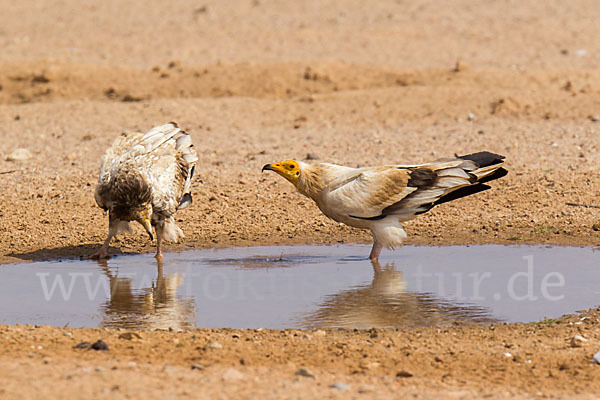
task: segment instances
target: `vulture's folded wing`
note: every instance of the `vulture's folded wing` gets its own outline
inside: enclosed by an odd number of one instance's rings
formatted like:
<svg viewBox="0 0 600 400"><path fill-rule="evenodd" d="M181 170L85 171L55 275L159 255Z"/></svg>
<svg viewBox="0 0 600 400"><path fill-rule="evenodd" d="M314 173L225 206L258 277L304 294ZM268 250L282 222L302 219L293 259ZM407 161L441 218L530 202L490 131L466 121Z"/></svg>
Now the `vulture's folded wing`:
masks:
<svg viewBox="0 0 600 400"><path fill-rule="evenodd" d="M419 165L403 165L357 169L355 173L335 179L323 197L328 208L351 217L362 219L379 219L389 215L396 215L407 218L426 211L443 201L452 199L449 195L468 187L466 195L490 188L480 183L505 175L506 171L502 169L503 157L489 152L481 152L465 156L438 160L431 163Z"/></svg>
<svg viewBox="0 0 600 400"><path fill-rule="evenodd" d="M410 180L410 170L405 168L393 167L381 167L357 169L350 174L335 179L325 190L323 198L327 208L333 210L337 213L353 217L366 219L375 218L381 215L384 209L400 201L417 188L407 186Z"/></svg>

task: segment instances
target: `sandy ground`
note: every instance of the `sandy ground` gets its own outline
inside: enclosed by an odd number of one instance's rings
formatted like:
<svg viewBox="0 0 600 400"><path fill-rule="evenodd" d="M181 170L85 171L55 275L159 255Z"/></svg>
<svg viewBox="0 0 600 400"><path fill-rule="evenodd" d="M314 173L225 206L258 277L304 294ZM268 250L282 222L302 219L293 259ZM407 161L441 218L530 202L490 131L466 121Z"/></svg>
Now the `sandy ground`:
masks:
<svg viewBox="0 0 600 400"><path fill-rule="evenodd" d="M361 165L422 162L448 155L487 150L506 155L509 175L493 184L492 190L439 207L407 224L408 243L427 244L506 243L550 243L568 245L597 245L599 209L566 205L571 202L598 206L600 146L600 24L600 10L593 1L410 1L278 1L178 2L118 1L84 4L68 0L60 1L0 1L0 222L0 263L90 255L106 235L107 219L92 199L100 157L118 134L144 130L172 120L190 132L201 159L193 189L194 205L176 215L187 239L167 249L289 243L369 242L370 234L333 224L284 180L259 171L265 163L293 158ZM458 327L379 332L373 339L370 332L333 331L315 332L202 330L179 333L142 332L143 339L131 342L117 337L123 332L3 326L0 353L0 389L9 397L103 397L162 397L169 395L240 397L396 397L402 394L427 397L591 397L598 392L599 367L590 364L591 355L600 348L597 310L579 326L575 317L556 324ZM153 251L153 245L140 229L113 242L112 253ZM72 350L72 344L101 338L110 345L109 352ZM5 160L15 148L27 148L33 157L25 161ZM568 339L578 332L591 340L582 348L570 348ZM315 379L293 375L303 365L314 371ZM335 380L350 385L350 392L328 388ZM223 343L223 350L203 350L211 339ZM203 363L205 370L190 370L193 363ZM406 369L412 378L395 377Z"/></svg>

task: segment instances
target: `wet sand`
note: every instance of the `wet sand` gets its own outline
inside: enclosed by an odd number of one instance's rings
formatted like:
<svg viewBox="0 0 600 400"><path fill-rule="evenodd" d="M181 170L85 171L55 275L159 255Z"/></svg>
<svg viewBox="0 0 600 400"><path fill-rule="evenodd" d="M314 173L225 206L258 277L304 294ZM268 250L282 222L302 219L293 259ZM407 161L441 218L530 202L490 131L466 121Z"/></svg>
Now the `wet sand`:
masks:
<svg viewBox="0 0 600 400"><path fill-rule="evenodd" d="M58 5L53 2L3 2L0 18L0 136L0 263L84 256L95 251L106 235L107 218L92 199L101 154L124 131L142 131L172 120L189 131L200 155L193 206L176 215L187 239L167 250L264 244L370 242L370 234L334 224L278 176L259 173L265 163L293 158L334 162L352 166L423 162L449 155L487 150L506 155L509 176L492 183L492 190L440 206L406 225L409 244L546 243L577 246L598 244L598 209L566 205L570 202L598 206L600 146L600 93L598 9L593 1L549 2L542 7L534 1L384 2L265 2L261 1L149 3L135 0L125 9L116 1L85 5L69 0ZM593 396L600 371L589 362L598 345L598 318L595 310L583 325L553 324L540 330L527 324L416 330L384 331L374 342L367 332L331 331L300 346L304 333L261 331L258 339L244 340L257 333L222 330L176 333L146 332L138 345L117 338L120 332L3 326L5 343L2 347L2 389L11 397L34 397L41 392L66 390L70 397L185 395L214 394L281 397L348 396L348 392L327 387L336 379L349 384L354 397L361 385L372 386L369 396L390 397L400 394L476 398L484 396ZM111 253L151 252L154 248L140 228L112 243ZM223 342L227 358L198 350L210 369L189 371L196 349L212 336ZM112 347L108 354L70 349L74 341L104 337ZM15 163L5 159L15 148L28 148L33 158ZM582 348L570 348L567 340L578 332L591 340ZM292 373L304 364L316 372L316 379L297 377ZM224 371L232 366L244 374L244 379L223 378ZM360 362L373 358L382 366L359 369ZM395 378L405 368L415 376L409 379ZM505 351L523 358L509 363Z"/></svg>

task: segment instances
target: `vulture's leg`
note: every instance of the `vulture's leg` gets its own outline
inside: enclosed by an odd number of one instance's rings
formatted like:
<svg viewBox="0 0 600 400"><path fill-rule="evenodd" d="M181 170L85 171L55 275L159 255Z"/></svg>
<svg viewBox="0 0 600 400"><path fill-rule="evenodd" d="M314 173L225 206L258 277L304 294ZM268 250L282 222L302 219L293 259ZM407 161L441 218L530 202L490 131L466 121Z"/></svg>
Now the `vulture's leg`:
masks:
<svg viewBox="0 0 600 400"><path fill-rule="evenodd" d="M162 261L163 257L162 250L162 243L164 231L164 222L160 220L155 226L157 243L157 247L156 254L155 256L157 260Z"/></svg>
<svg viewBox="0 0 600 400"><path fill-rule="evenodd" d="M115 235L116 233L114 229L109 228L109 232L107 238L103 244L97 252L93 254L90 258L95 259L105 259L109 258L108 253L108 249L110 242Z"/></svg>
<svg viewBox="0 0 600 400"><path fill-rule="evenodd" d="M370 260L374 261L378 261L379 256L383 247L377 240L375 240L371 251L369 257Z"/></svg>

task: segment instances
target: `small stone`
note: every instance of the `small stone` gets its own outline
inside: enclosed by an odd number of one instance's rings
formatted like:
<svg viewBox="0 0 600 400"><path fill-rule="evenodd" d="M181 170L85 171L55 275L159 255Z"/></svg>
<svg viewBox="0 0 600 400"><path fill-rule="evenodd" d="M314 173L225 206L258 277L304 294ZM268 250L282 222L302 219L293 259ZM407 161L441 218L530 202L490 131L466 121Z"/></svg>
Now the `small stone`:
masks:
<svg viewBox="0 0 600 400"><path fill-rule="evenodd" d="M358 393L368 393L373 391L374 390L372 386L362 386L358 388Z"/></svg>
<svg viewBox="0 0 600 400"><path fill-rule="evenodd" d="M176 373L177 371L178 370L174 367L167 364L164 364L163 369L162 369L164 373L171 375Z"/></svg>
<svg viewBox="0 0 600 400"><path fill-rule="evenodd" d="M317 330L313 332L313 335L318 337L322 337L326 336L327 333L325 331L321 330Z"/></svg>
<svg viewBox="0 0 600 400"><path fill-rule="evenodd" d="M587 341L589 340L580 335L576 335L570 339L570 346L576 348L582 347Z"/></svg>
<svg viewBox="0 0 600 400"><path fill-rule="evenodd" d="M305 160L315 160L319 159L319 156L313 153L308 153L305 158Z"/></svg>
<svg viewBox="0 0 600 400"><path fill-rule="evenodd" d="M121 334L120 333L119 338L122 339L127 340L142 339L142 336L139 334L135 332L126 332Z"/></svg>
<svg viewBox="0 0 600 400"><path fill-rule="evenodd" d="M476 115L470 112L469 114L468 112L468 121L473 121L477 119Z"/></svg>
<svg viewBox="0 0 600 400"><path fill-rule="evenodd" d="M564 216L569 216L573 215L569 212L564 210L560 212L562 213L561 214Z"/></svg>
<svg viewBox="0 0 600 400"><path fill-rule="evenodd" d="M574 54L579 57L583 57L583 56L587 55L587 50L585 49L579 49L575 51Z"/></svg>
<svg viewBox="0 0 600 400"><path fill-rule="evenodd" d="M33 157L30 151L26 149L22 148L17 148L11 153L6 157L6 161L24 161L29 159Z"/></svg>
<svg viewBox="0 0 600 400"><path fill-rule="evenodd" d="M295 375L300 376L311 378L315 378L315 376L309 369L305 367L302 367L296 371L295 374Z"/></svg>
<svg viewBox="0 0 600 400"><path fill-rule="evenodd" d="M396 373L396 377L404 378L408 378L413 377L413 374L407 371L403 370Z"/></svg>
<svg viewBox="0 0 600 400"><path fill-rule="evenodd" d="M453 70L455 72L459 72L467 70L470 67L465 62L461 60L457 60L457 61Z"/></svg>
<svg viewBox="0 0 600 400"><path fill-rule="evenodd" d="M593 115L588 118L593 122L597 122L600 121L600 115Z"/></svg>
<svg viewBox="0 0 600 400"><path fill-rule="evenodd" d="M600 231L600 224L593 224L592 226L592 230L595 231Z"/></svg>
<svg viewBox="0 0 600 400"><path fill-rule="evenodd" d="M331 385L330 384L330 388L341 390L349 390L350 386L342 382L336 382Z"/></svg>
<svg viewBox="0 0 600 400"><path fill-rule="evenodd" d="M98 340L90 346L90 350L91 349L98 351L108 351L109 349L107 344L101 340Z"/></svg>
<svg viewBox="0 0 600 400"><path fill-rule="evenodd" d="M508 352L505 352L504 355L506 357L512 357L512 354Z"/></svg>
<svg viewBox="0 0 600 400"><path fill-rule="evenodd" d="M204 369L203 365L199 364L193 364L191 367L192 370L196 370L201 371Z"/></svg>
<svg viewBox="0 0 600 400"><path fill-rule="evenodd" d="M596 364L600 364L600 351L599 351L593 355L593 360Z"/></svg>
<svg viewBox="0 0 600 400"><path fill-rule="evenodd" d="M72 347L75 349L89 349L92 343L84 341Z"/></svg>
<svg viewBox="0 0 600 400"><path fill-rule="evenodd" d="M72 337L72 333L70 332L65 331L64 333L63 331L63 336L65 336Z"/></svg>
<svg viewBox="0 0 600 400"><path fill-rule="evenodd" d="M221 344L217 342L209 342L208 344L207 342L206 348L211 349L221 349L223 348L222 344Z"/></svg>
<svg viewBox="0 0 600 400"><path fill-rule="evenodd" d="M223 373L222 378L227 381L235 381L243 379L245 377L244 374L237 370L233 368L229 368Z"/></svg>
<svg viewBox="0 0 600 400"><path fill-rule="evenodd" d="M518 363L519 363L523 362L523 358L519 355L516 355L512 357L512 361Z"/></svg>

